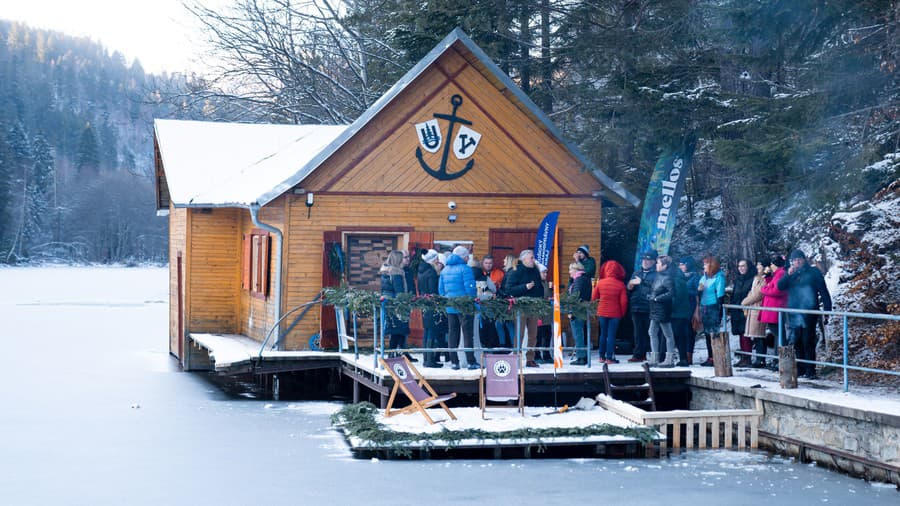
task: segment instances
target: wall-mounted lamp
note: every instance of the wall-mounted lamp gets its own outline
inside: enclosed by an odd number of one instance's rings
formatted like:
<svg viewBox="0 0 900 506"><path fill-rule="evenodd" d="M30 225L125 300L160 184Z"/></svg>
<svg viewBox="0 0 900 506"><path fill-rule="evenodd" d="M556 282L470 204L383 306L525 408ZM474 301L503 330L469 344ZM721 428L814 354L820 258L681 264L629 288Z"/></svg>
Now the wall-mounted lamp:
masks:
<svg viewBox="0 0 900 506"><path fill-rule="evenodd" d="M311 214L311 209L314 204L314 194L311 192L307 192L306 195L306 199L305 203L308 209L308 219L310 218Z"/></svg>
<svg viewBox="0 0 900 506"><path fill-rule="evenodd" d="M448 215L448 218L447 218L450 223L455 223L457 220L457 214L453 213L452 213Z"/></svg>

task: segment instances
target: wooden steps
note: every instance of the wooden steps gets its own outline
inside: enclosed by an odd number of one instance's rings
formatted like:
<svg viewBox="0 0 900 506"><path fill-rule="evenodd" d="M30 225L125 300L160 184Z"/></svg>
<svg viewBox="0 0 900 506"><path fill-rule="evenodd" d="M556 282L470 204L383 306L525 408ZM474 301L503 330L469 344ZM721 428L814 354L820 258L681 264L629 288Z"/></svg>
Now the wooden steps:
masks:
<svg viewBox="0 0 900 506"><path fill-rule="evenodd" d="M606 390L606 395L612 398L626 402L634 406L644 408L650 411L656 411L656 402L651 371L648 363L643 363L644 375L644 383L640 384L625 384L617 385L612 383L609 372L608 364L603 363L603 373Z"/></svg>

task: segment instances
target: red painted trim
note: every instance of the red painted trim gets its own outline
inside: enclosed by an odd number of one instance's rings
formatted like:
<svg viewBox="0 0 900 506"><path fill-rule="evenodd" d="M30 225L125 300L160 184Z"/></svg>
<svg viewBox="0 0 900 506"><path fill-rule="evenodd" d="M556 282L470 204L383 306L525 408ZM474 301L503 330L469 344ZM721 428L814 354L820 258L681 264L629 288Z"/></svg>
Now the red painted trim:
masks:
<svg viewBox="0 0 900 506"><path fill-rule="evenodd" d="M411 232L415 230L413 227L405 226L394 227L374 226L346 226L342 227L336 227L336 231L340 233L347 232L390 232L388 233L399 232L403 233L407 232Z"/></svg>
<svg viewBox="0 0 900 506"><path fill-rule="evenodd" d="M478 197L501 198L544 198L553 199L557 198L568 199L588 199L595 200L591 194L533 194L511 193L454 193L444 192L438 193L416 192L372 192L320 191L316 194L326 196L374 196L397 197Z"/></svg>
<svg viewBox="0 0 900 506"><path fill-rule="evenodd" d="M460 84L456 82L456 75L452 76L448 76L443 70L439 68L448 80L459 88L460 92L463 94L499 129L514 143L516 147L544 173L564 192L569 193L567 189L541 164L537 161L531 153L515 139L503 125L484 107L467 92Z"/></svg>
<svg viewBox="0 0 900 506"><path fill-rule="evenodd" d="M445 81L436 85L434 90L417 103L415 107L395 124L392 128L386 128L384 133L374 142L370 144L368 148L359 152L357 156L353 157L346 167L332 178L316 192L326 191L344 177L348 172L357 167L362 160L382 144L387 138L395 133L403 124L407 123L412 116L420 112L422 105L434 98L437 94L441 93L452 80L469 65L464 65L450 76L436 61L434 65L445 77ZM344 143L344 147L360 133L358 132ZM383 108L379 113L383 112Z"/></svg>
<svg viewBox="0 0 900 506"><path fill-rule="evenodd" d="M251 233L252 235L265 236L269 236L270 232L264 229L258 228L253 228L251 229Z"/></svg>

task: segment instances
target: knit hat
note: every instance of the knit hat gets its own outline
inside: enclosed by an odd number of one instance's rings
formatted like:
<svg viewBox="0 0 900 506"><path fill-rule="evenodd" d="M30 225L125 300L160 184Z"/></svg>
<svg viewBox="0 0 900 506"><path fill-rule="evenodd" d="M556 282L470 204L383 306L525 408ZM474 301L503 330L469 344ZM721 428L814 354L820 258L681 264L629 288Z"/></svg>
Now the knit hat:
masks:
<svg viewBox="0 0 900 506"><path fill-rule="evenodd" d="M548 268L544 265L539 262L535 261L536 266L538 267L540 272L544 272L548 270Z"/></svg>
<svg viewBox="0 0 900 506"><path fill-rule="evenodd" d="M789 260L801 259L806 260L807 258L805 254L802 250L798 249L796 249L789 255Z"/></svg>
<svg viewBox="0 0 900 506"><path fill-rule="evenodd" d="M421 256L422 260L430 264L437 260L439 255L437 251L433 249L429 249L426 253Z"/></svg>
<svg viewBox="0 0 900 506"><path fill-rule="evenodd" d="M658 257L658 253L654 250L651 250L643 252L641 256L642 260L653 260L655 261Z"/></svg>
<svg viewBox="0 0 900 506"><path fill-rule="evenodd" d="M465 260L467 260L469 256L469 251L465 246L459 245L452 250L452 254L453 254Z"/></svg>
<svg viewBox="0 0 900 506"><path fill-rule="evenodd" d="M582 251L586 256L590 256L590 250L588 245L582 245L578 247L576 251Z"/></svg>
<svg viewBox="0 0 900 506"><path fill-rule="evenodd" d="M529 249L528 249L520 251L519 260L523 260L526 256L530 254L533 255L533 250Z"/></svg>

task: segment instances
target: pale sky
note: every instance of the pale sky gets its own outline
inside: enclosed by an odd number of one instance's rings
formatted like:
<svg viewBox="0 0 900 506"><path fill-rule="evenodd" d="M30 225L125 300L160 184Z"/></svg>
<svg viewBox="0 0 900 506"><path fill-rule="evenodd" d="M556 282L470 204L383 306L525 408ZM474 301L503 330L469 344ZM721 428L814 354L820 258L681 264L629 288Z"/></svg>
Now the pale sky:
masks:
<svg viewBox="0 0 900 506"><path fill-rule="evenodd" d="M49 29L76 36L86 36L103 44L110 53L117 51L124 54L128 63L137 57L146 72L159 73L164 70L169 72L200 71L196 62L202 52L200 44L203 39L197 28L197 23L181 4L181 0L5 0L0 7L0 19L25 22L32 27ZM226 4L227 0L203 1L204 5Z"/></svg>

